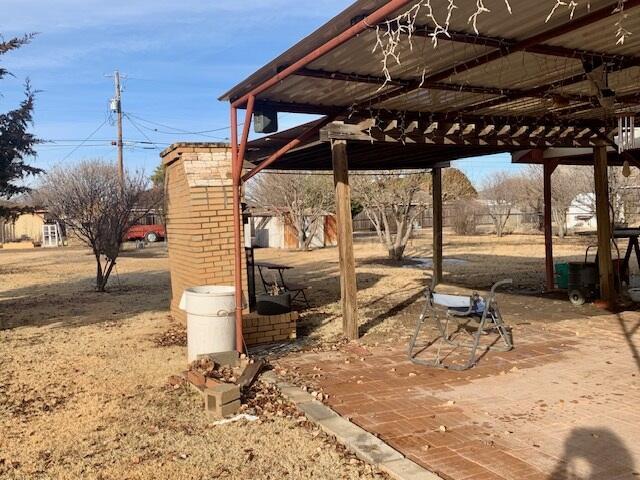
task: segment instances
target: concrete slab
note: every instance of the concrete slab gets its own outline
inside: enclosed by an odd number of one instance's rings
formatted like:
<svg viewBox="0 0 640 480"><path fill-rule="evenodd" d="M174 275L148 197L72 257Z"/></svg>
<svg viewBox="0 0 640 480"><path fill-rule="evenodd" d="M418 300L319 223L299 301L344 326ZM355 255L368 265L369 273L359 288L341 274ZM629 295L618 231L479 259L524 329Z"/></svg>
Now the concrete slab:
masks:
<svg viewBox="0 0 640 480"><path fill-rule="evenodd" d="M300 388L296 386L291 386L283 384L276 384L281 392L287 399L296 404L313 401L315 399L310 394L304 391Z"/></svg>
<svg viewBox="0 0 640 480"><path fill-rule="evenodd" d="M300 410L304 412L306 416L309 420L317 423L321 420L330 419L328 418L340 417L335 412L318 401L313 400L308 402L303 402L297 405Z"/></svg>
<svg viewBox="0 0 640 480"><path fill-rule="evenodd" d="M404 458L400 453L393 449L377 438L363 429L343 418L337 415L317 421L318 425L327 433L336 437L339 442L344 444L360 458L363 460L376 465L385 462Z"/></svg>
<svg viewBox="0 0 640 480"><path fill-rule="evenodd" d="M384 462L378 465L380 469L386 473L392 478L398 480L441 480L441 477L427 470L415 463L405 458Z"/></svg>
<svg viewBox="0 0 640 480"><path fill-rule="evenodd" d="M278 381L277 376L273 370L267 370L269 371L262 372L259 378L262 381L268 384L273 384L271 385L278 383Z"/></svg>

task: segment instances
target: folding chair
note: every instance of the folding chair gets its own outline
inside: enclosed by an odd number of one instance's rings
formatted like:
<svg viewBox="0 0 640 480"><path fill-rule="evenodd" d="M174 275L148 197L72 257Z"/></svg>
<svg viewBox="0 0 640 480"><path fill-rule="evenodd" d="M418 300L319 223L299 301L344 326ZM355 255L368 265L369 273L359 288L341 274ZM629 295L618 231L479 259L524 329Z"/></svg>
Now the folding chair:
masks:
<svg viewBox="0 0 640 480"><path fill-rule="evenodd" d="M306 295L305 291L312 287L296 284L288 283L285 285L285 289L293 294L292 297L292 302L296 302L303 305L307 308L311 308L310 303Z"/></svg>
<svg viewBox="0 0 640 480"><path fill-rule="evenodd" d="M281 270L279 273L280 282L278 282L278 278L274 272L272 282L266 279L260 266L258 266L258 270L265 293L268 293L269 289L275 285L284 290L292 293L291 301L294 302L305 305L309 309L311 306L307 296L305 291L311 288L307 286L289 283L285 283Z"/></svg>
<svg viewBox="0 0 640 480"><path fill-rule="evenodd" d="M408 354L409 360L416 364L427 366L462 371L474 366L479 358L476 354L480 345L480 336L498 333L493 341L484 347L484 353L489 350L508 351L513 348L512 336L510 328L504 324L498 305L496 294L496 289L500 286L513 283L511 279L505 279L494 284L485 300L476 293L469 296L452 295L436 293L434 284L425 290L426 304L420 316L417 321L415 331L409 343ZM449 363L445 365L444 360L453 352L451 351L442 357L442 346L450 346L452 351L459 348L469 349L470 353L465 363L461 364ZM430 319L437 332L437 337L424 345L417 346L416 343L421 330ZM417 358L418 355L426 351L438 342L434 359L430 361ZM468 336L470 341L464 342L458 342L453 339L460 333ZM455 330L449 331L451 320L456 324ZM494 345L501 339L504 346L499 347ZM470 324L473 319L478 321L477 327ZM440 315L444 310L445 322L441 320ZM469 331L476 329L473 333Z"/></svg>

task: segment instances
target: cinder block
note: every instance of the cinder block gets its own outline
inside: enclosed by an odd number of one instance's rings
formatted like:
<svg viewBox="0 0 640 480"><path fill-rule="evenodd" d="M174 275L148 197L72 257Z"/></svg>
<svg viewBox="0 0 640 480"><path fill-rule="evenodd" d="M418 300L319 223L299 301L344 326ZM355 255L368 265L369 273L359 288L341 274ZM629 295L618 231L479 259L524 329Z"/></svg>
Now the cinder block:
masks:
<svg viewBox="0 0 640 480"><path fill-rule="evenodd" d="M208 389L204 391L205 403L205 410L208 415L219 418L228 416L235 413L239 410L241 403L239 398L240 394L239 386L227 384L222 384L212 389Z"/></svg>
<svg viewBox="0 0 640 480"><path fill-rule="evenodd" d="M238 399L240 396L240 390L238 386L232 384L222 383L212 388L204 390L207 398L207 405L211 402L211 405L222 405Z"/></svg>

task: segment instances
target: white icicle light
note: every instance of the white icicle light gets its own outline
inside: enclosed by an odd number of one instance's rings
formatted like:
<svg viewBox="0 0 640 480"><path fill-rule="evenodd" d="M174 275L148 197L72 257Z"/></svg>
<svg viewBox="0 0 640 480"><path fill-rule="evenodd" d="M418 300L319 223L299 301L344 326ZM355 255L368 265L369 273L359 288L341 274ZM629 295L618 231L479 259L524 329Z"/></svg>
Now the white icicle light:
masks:
<svg viewBox="0 0 640 480"><path fill-rule="evenodd" d="M635 148L635 116L633 112L629 114L623 114L618 117L618 152L620 153Z"/></svg>

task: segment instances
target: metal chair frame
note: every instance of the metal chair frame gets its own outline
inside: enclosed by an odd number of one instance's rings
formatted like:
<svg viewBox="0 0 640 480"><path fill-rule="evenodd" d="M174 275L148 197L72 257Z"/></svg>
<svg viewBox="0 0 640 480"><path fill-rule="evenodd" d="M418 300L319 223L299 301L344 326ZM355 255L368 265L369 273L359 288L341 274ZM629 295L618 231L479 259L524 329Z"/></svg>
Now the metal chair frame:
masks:
<svg viewBox="0 0 640 480"><path fill-rule="evenodd" d="M435 285L426 288L425 294L426 300L423 310L416 323L416 327L408 348L408 358L413 363L426 366L460 371L468 369L474 366L479 358L476 354L480 345L480 339L483 334L487 334L491 331L497 332L498 336L493 342L486 346L484 351L480 356L490 350L501 351L509 351L514 347L510 328L504 322L498 306L496 291L498 287L512 283L511 278L494 283L485 301L476 293L470 296L444 295L435 292ZM443 344L458 348L467 348L471 351L465 364L445 364L441 355ZM430 318L438 331L438 336L424 345L415 345L421 330ZM469 319L479 318L479 324L473 335L461 324L460 319L464 318ZM434 360L430 361L417 358L417 355L429 349L438 341L438 345ZM471 342L457 342L453 340L454 335L462 330L471 337ZM451 319L455 319L458 327L449 334L449 323ZM439 314L441 309L445 309L445 320L444 325ZM501 339L504 345L499 347L495 345Z"/></svg>
<svg viewBox="0 0 640 480"><path fill-rule="evenodd" d="M265 293L268 293L269 288L275 285L283 289L287 292L292 293L291 302L297 302L306 306L306 308L312 308L305 292L306 287L301 287L286 285L282 271L283 270L278 269L278 275L280 279L280 284L278 283L278 279L274 274L272 283L265 278L261 266L258 266L258 271ZM297 298L302 295L302 299Z"/></svg>

